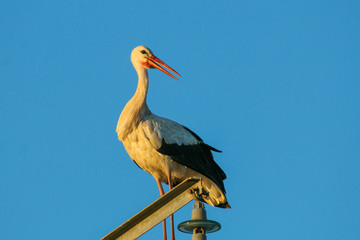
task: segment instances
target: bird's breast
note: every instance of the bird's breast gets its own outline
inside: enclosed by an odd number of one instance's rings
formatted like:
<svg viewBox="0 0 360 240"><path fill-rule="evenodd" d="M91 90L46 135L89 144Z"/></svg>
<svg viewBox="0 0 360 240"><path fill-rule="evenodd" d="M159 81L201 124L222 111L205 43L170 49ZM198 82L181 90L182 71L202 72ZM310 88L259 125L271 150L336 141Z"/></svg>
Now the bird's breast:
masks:
<svg viewBox="0 0 360 240"><path fill-rule="evenodd" d="M131 159L141 168L149 173L155 177L161 179L168 175L169 167L169 160L167 157L160 153L154 148L146 137L142 129L137 128L133 131L127 135L127 136L123 141L124 146Z"/></svg>

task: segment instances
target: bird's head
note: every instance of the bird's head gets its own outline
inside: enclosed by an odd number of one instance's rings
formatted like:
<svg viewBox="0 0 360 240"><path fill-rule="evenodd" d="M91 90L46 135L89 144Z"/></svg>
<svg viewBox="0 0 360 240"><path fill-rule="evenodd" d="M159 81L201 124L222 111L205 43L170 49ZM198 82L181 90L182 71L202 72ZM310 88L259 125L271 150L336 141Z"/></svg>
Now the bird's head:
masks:
<svg viewBox="0 0 360 240"><path fill-rule="evenodd" d="M150 49L144 46L139 46L135 48L134 48L131 54L131 60L135 68L141 67L147 69L152 68L156 68L177 80L179 80L178 79L168 72L165 68L166 68L179 76L181 76L181 75L177 73L177 72L154 55Z"/></svg>

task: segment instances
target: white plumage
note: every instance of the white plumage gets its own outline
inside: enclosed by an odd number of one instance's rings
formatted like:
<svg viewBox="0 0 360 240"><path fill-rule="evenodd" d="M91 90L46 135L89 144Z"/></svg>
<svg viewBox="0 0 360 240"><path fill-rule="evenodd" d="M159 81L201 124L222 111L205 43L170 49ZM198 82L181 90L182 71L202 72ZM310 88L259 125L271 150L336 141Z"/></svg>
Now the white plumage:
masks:
<svg viewBox="0 0 360 240"><path fill-rule="evenodd" d="M231 208L227 202L223 180L227 177L221 169L214 161L211 151L219 151L202 142L202 139L189 129L169 119L163 118L151 113L146 103L146 99L148 88L148 74L147 69L152 68L157 68L175 79L177 79L164 69L164 67L179 75L176 71L171 68L159 59L155 57L151 50L143 46L139 46L132 51L131 60L138 74L138 84L137 89L134 95L126 105L121 114L116 129L119 140L123 142L124 146L130 157L138 166L149 173L156 179L161 195L163 192L160 182L169 184L170 189L177 184L189 177L199 177L203 179L203 188L209 194L201 199L211 205L226 208Z"/></svg>

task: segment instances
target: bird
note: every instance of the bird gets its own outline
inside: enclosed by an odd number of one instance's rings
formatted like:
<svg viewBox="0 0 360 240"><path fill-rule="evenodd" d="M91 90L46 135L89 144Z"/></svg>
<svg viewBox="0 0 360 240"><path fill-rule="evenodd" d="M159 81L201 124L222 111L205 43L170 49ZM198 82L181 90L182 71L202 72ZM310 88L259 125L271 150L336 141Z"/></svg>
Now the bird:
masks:
<svg viewBox="0 0 360 240"><path fill-rule="evenodd" d="M119 139L123 144L125 149L130 157L136 164L136 165L150 174L155 178L161 197L165 194L161 183L169 184L169 190L189 177L202 178L202 186L204 194L199 200L203 201L212 206L223 208L231 208L227 200L226 193L223 181L226 179L226 174L214 160L212 152L221 152L221 151L207 144L194 132L188 128L174 121L156 115L151 112L147 104L147 96L149 85L148 69L157 69L177 80L179 79L173 75L182 76L153 54L151 50L144 46L138 46L131 51L131 61L138 75L138 84L134 95L127 103L121 113L117 124L116 131ZM173 214L170 216L171 228L171 240L175 239ZM164 240L166 240L166 223L164 219L163 224L163 234Z"/></svg>

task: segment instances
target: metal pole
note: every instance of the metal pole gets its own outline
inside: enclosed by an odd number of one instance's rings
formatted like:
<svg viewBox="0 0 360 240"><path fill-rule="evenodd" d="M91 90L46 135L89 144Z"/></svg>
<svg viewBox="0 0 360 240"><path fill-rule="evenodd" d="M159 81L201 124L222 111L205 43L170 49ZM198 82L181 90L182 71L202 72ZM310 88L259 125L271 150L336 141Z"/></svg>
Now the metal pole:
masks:
<svg viewBox="0 0 360 240"><path fill-rule="evenodd" d="M185 205L194 199L193 195L189 193L190 190L197 189L201 189L201 179L193 178L188 178L162 197L157 200L127 221L104 237L102 240L125 240L136 239L166 218Z"/></svg>

